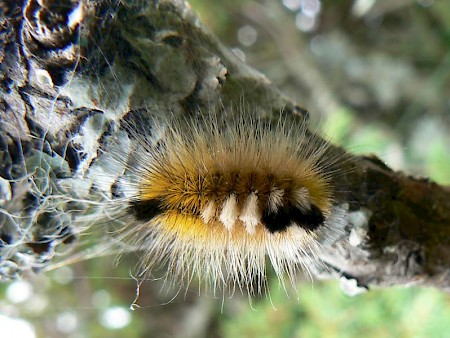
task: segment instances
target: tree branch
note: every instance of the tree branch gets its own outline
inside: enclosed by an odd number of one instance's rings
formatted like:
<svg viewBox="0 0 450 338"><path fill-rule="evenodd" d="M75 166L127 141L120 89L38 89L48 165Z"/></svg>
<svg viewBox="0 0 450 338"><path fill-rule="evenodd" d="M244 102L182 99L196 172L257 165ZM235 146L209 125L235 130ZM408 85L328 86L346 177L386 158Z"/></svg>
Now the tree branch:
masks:
<svg viewBox="0 0 450 338"><path fill-rule="evenodd" d="M180 1L30 1L6 1L1 4L0 58L1 62L0 147L0 279L6 280L20 276L24 270L49 265L61 247L73 244L83 218L94 213L91 206L74 202L75 197L81 199L88 194L95 199L112 198L110 185L103 190L91 172L108 165L108 159L100 151L119 133L117 126L131 111L142 117L171 112L182 115L229 108L241 103L266 116L285 114L305 116L306 111L279 92L267 78L247 65L215 39L200 22L187 3ZM339 164L339 174L335 182L335 203L341 206L346 221L341 236L327 247L323 259L328 267L316 274L327 277L341 277L354 287L348 292L355 292L368 285L427 285L450 291L450 189L420 178L415 178L391 170L375 157L355 156ZM328 149L334 155L345 151L332 146ZM72 200L60 198L65 195L74 196Z"/></svg>

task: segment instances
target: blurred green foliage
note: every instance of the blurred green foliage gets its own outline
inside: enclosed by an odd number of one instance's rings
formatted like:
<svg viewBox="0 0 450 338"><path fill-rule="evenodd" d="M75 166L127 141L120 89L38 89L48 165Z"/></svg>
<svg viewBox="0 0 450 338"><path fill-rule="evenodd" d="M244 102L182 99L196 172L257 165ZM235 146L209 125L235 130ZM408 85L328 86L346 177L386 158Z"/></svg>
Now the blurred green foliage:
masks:
<svg viewBox="0 0 450 338"><path fill-rule="evenodd" d="M272 301L266 300L254 305L254 309L244 306L230 314L221 324L222 337L262 337L266 338L281 337L343 337L360 337L373 338L393 337L442 338L449 337L448 326L450 315L450 299L438 291L430 289L402 288L394 287L387 289L375 289L356 297L349 297L342 293L336 282L317 282L313 286L305 284L300 287L299 300L286 299L286 294L280 288L271 292Z"/></svg>
<svg viewBox="0 0 450 338"><path fill-rule="evenodd" d="M341 107L335 111L321 112L316 110L315 101L321 100L304 92L305 79L294 79L281 60L284 51L279 49L269 31L270 27L295 26L295 13L284 9L280 18L273 11L259 18L251 15L270 1L246 1L191 0L192 7L200 14L202 20L229 47L238 47L245 53L248 63L267 75L284 91L312 110L311 116L317 115L323 130L335 141L354 152L375 153L395 168L430 177L441 183L450 183L450 1L375 1L373 10L363 17L356 18L350 14L355 1L323 1L316 30L291 36L292 41L302 40L314 60L314 65L323 75ZM0 312L29 320L35 326L38 337L188 337L184 320L204 320L202 335L206 337L256 337L267 338L290 337L359 337L450 338L450 296L436 290L415 288L398 288L376 289L355 297L345 296L336 282L303 283L299 286L298 299L288 298L282 289L273 288L271 292L272 301L266 298L254 300L251 307L246 297L236 295L233 299L225 299L222 311L222 299L197 294L194 287L166 304L177 293L173 291L160 292L162 281L147 282L141 287L139 300L140 308L132 312L132 321L122 329L112 330L102 325L101 317L108 308L115 306L128 309L135 296L137 284L130 275L130 259L123 259L114 271L111 257L81 263L37 277L32 283L34 294L26 303L13 303L6 295L8 285L0 285ZM240 45L236 33L244 25L252 25L258 31L258 40L251 46ZM67 312L75 315L78 322L75 331L63 333L57 329L58 317ZM37 311L33 311L32 303L40 300L46 303ZM105 295L103 302L94 302L99 293ZM281 5L282 1L270 0Z"/></svg>

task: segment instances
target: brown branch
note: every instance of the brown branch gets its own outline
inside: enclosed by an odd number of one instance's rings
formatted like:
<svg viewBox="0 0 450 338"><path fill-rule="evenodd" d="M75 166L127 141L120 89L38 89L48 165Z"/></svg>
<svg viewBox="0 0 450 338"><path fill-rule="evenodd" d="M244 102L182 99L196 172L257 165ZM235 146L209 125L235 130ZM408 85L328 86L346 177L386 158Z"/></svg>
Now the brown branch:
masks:
<svg viewBox="0 0 450 338"><path fill-rule="evenodd" d="M171 112L191 114L199 110L207 111L231 107L245 98L246 105L265 115L285 113L295 115L305 115L305 111L283 95L262 75L247 65L217 41L202 25L187 4L177 1L139 2L92 1L78 2L43 1L43 7L35 0L2 3L0 54L1 65L0 154L2 158L0 168L0 279L15 278L25 270L50 263L59 246L73 243L78 217L94 212L87 205L67 202L63 199L49 210L48 202L61 194L83 196L88 192L95 194L92 186L101 186L90 173L93 167L109 166L107 159L99 150L117 135L116 125L131 111L144 118L147 114ZM429 285L448 291L450 287L450 189L431 182L392 171L375 157L353 157L340 164L335 182L336 198L344 217L342 235L327 247L323 258L329 268L316 272L322 276L340 277L355 282L354 286L379 285ZM331 147L332 156L344 151ZM112 193L106 189L103 194Z"/></svg>

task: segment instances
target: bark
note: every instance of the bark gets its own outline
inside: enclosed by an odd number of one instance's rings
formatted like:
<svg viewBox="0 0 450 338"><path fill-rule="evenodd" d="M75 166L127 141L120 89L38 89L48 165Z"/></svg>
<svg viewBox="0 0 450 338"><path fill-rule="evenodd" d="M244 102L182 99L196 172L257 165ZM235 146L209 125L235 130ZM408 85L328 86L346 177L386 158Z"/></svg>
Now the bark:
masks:
<svg viewBox="0 0 450 338"><path fill-rule="evenodd" d="M186 115L243 105L267 116L283 114L303 117L308 113L296 103L279 92L267 78L250 67L214 38L202 24L185 1L68 1L11 1L0 4L0 86L1 90L0 113L0 280L18 278L26 270L40 268L52 263L54 256L66 246L76 244L82 218L94 212L86 205L57 197L65 194L81 198L89 194L101 200L103 192L93 188L101 186L90 173L95 165L97 169L108 162L101 151L119 132L117 126L124 117L172 113ZM375 157L352 156L339 164L335 198L346 220L342 235L327 247L323 257L326 267L317 273L320 277L342 278L350 293L356 293L370 285L426 285L450 291L450 189L424 179L393 171ZM329 152L345 155L345 151L331 146Z"/></svg>

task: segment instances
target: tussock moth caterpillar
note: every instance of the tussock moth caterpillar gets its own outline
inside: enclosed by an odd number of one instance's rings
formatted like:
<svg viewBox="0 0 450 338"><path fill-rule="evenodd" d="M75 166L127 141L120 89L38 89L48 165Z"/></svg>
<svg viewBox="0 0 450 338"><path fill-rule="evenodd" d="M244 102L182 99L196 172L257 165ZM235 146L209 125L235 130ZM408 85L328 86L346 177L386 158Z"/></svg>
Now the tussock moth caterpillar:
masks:
<svg viewBox="0 0 450 338"><path fill-rule="evenodd" d="M127 173L120 180L125 199L127 219L119 231L125 242L142 250L143 256L140 266L144 274L158 266L166 265L168 276L189 283L196 277L201 284L216 289L245 290L250 294L265 292L267 275L266 256L283 285L285 275L294 286L295 276L300 269L307 269L318 263L321 245L333 231L333 223L338 221L333 205L333 167L338 160L327 155L327 143L308 131L304 120L297 121L283 117L275 123L249 114L233 116L227 113L224 118L213 114L186 119L175 119L163 123L160 129L152 127L152 132L163 136L155 142L136 134L137 145L127 161ZM111 151L118 161L126 162L115 155L121 152Z"/></svg>

